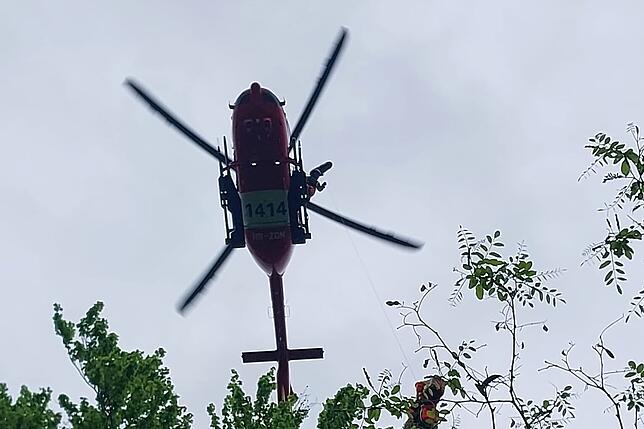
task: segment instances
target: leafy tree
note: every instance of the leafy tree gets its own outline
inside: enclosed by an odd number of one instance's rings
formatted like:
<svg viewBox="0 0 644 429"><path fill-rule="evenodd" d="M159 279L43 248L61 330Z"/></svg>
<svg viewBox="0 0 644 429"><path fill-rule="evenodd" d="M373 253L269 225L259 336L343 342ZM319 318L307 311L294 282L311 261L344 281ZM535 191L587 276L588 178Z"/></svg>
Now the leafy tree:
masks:
<svg viewBox="0 0 644 429"><path fill-rule="evenodd" d="M299 428L302 422L308 414L308 410L303 403L299 402L294 394L285 402L278 404L271 401L271 393L276 390L275 383L275 372L274 368L260 378L257 385L257 390L255 402L245 394L242 387L242 383L237 372L233 369L231 380L228 386L229 393L224 400L221 417L217 414L215 405L211 404L206 408L211 420L211 428L220 429L290 429Z"/></svg>
<svg viewBox="0 0 644 429"><path fill-rule="evenodd" d="M477 352L485 346L473 339L466 339L456 342L447 338L433 326L423 313L429 296L436 288L435 284L422 285L420 289L421 297L409 304L397 300L386 303L400 310L404 327L412 330L418 341L417 351L427 355L423 367L430 368L445 380L453 398L442 398L438 407L445 422L450 418L453 427L459 424L459 418L455 411L466 410L476 414L485 409L489 412L491 427L560 428L574 417L574 408L570 401L573 387L567 386L556 390L552 398L528 399L521 388L517 366L525 341L521 335L524 329L537 326L547 331L548 327L542 323L526 319L529 312L535 309L537 303L555 306L566 303L560 292L544 285L547 281L561 274L562 269L537 271L524 245L520 245L513 255L505 258L501 253L504 247L499 230L479 240L469 231L461 227L457 234L461 255L461 266L455 269L457 277L450 300L455 307L463 300L467 291L471 291L477 300L489 300L498 304L502 319L494 323L495 331L508 336L508 348L504 354L508 357L509 364L504 373L488 373L486 361L478 363ZM500 418L509 419L507 424L499 424Z"/></svg>
<svg viewBox="0 0 644 429"><path fill-rule="evenodd" d="M599 269L605 271L604 283L608 286L613 285L621 295L623 291L623 285L627 280L624 264L625 260L632 260L634 254L633 243L641 241L644 233L644 220L637 217L639 209L644 208L644 140L637 125L629 123L626 131L631 135L631 142L627 144L614 139L602 132L596 134L589 139L589 144L585 147L590 149L595 159L582 174L579 179L588 177L599 169L613 166L617 169L604 174L603 183L611 182L621 184L612 202L606 205L601 211L605 212L608 226L608 232L604 240L591 244L584 252L585 262L596 260L600 262ZM644 287L631 300L629 309L625 319L626 323L633 314L641 318L644 313ZM623 217L628 218L625 224Z"/></svg>
<svg viewBox="0 0 644 429"><path fill-rule="evenodd" d="M34 428L43 429L57 429L61 419L61 415L52 411L49 407L52 391L49 389L41 389L38 393L34 393L28 390L27 386L22 386L18 397L14 403L4 383L0 383L0 428L23 429L30 429Z"/></svg>
<svg viewBox="0 0 644 429"><path fill-rule="evenodd" d="M272 393L276 390L274 368L258 380L256 399L254 401L244 393L238 373L234 369L228 388L229 392L223 401L222 416L217 415L215 404L210 404L207 409L211 419L211 427L217 429L298 429L309 412L308 406L295 395L291 396L288 401L278 404L272 400ZM326 400L318 419L317 428L322 429L331 429L374 428L381 415L383 409L400 419L409 405L400 395L400 384L390 384L391 374L385 370L378 378L380 387L375 388L366 371L365 376L371 389L359 384L353 385L349 384L339 390L333 397ZM369 406L366 398L372 393Z"/></svg>
<svg viewBox="0 0 644 429"><path fill-rule="evenodd" d="M572 363L570 359L573 344L561 352L562 356L560 363L546 361L546 370L559 370L569 374L572 378L581 383L585 390L589 389L599 391L609 403L608 409L613 412L620 429L625 429L625 413L633 413L634 428L638 428L638 423L642 421L640 411L644 410L644 364L638 364L634 361L629 361L625 368L614 370L609 369L608 361L616 359L614 353L605 345L604 338L605 333L624 317L620 317L605 328L599 336L599 342L591 347L597 356L598 370L590 371ZM616 375L622 376L623 387L616 386L610 378Z"/></svg>
<svg viewBox="0 0 644 429"><path fill-rule="evenodd" d="M353 422L363 417L364 411L364 402L368 394L368 390L364 386L358 385L357 386L347 385L339 390L334 397L326 400L318 419L318 429L343 429L350 428Z"/></svg>
<svg viewBox="0 0 644 429"><path fill-rule="evenodd" d="M70 359L84 381L95 393L94 405L86 398L81 398L79 403L74 403L67 395L61 394L58 398L59 404L66 414L72 429L94 429L98 428L115 429L119 428L184 429L190 428L192 423L192 415L186 412L186 408L178 404L178 399L169 376L169 370L163 366L164 349L157 349L153 354L145 356L141 351L126 352L118 346L118 336L108 330L108 321L100 316L104 305L98 301L77 324L64 320L61 305L55 304L53 317L56 334L61 338Z"/></svg>

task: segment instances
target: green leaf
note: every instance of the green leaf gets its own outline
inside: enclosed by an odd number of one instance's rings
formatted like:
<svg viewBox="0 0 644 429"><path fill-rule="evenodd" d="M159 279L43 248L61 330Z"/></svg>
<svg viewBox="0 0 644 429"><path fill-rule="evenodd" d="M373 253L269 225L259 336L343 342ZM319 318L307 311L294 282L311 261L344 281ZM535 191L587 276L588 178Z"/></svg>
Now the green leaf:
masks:
<svg viewBox="0 0 644 429"><path fill-rule="evenodd" d="M481 300L483 299L484 291L483 286L480 284L479 283L476 287L476 295L479 300Z"/></svg>
<svg viewBox="0 0 644 429"><path fill-rule="evenodd" d="M367 415L369 420L373 421L377 420L376 415L377 415L377 411L379 411L379 409L377 408L369 408Z"/></svg>
<svg viewBox="0 0 644 429"><path fill-rule="evenodd" d="M631 149L628 149L628 150L625 154L628 159L632 162L636 164L638 163L639 159L638 155Z"/></svg>
<svg viewBox="0 0 644 429"><path fill-rule="evenodd" d="M376 421L378 421L380 417L381 413L381 408L376 408L375 411L373 420Z"/></svg>
<svg viewBox="0 0 644 429"><path fill-rule="evenodd" d="M624 158L624 159L621 165L621 171L624 176L626 176L629 174L630 170L629 161L628 163L628 158Z"/></svg>

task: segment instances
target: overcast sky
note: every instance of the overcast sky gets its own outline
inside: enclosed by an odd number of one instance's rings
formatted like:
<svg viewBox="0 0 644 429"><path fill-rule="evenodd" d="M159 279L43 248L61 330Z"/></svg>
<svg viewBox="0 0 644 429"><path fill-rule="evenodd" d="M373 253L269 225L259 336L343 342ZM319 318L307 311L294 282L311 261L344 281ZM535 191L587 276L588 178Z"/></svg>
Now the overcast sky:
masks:
<svg viewBox="0 0 644 429"><path fill-rule="evenodd" d="M583 146L589 136L600 130L626 141L625 123L644 120L643 78L644 5L640 2L541 1L457 2L328 2L114 1L106 2L0 1L0 285L0 377L15 394L21 384L52 387L56 395L91 396L89 388L79 379L51 325L52 302L62 303L67 317L77 321L96 300L105 301L105 313L125 348L149 351L164 346L175 387L200 428L207 427L206 404L223 400L231 367L239 370L250 391L269 364L241 365L241 352L275 347L267 279L245 251L236 252L186 318L175 313L175 304L223 246L224 228L218 196L216 162L156 117L121 85L125 77L135 77L179 116L212 141L231 133L229 102L256 80L283 98L292 124L297 118L342 25L351 30L347 47L302 137L305 164L310 167L331 159L334 163L325 192L316 197L317 204L426 242L421 252L406 252L348 231L320 217L311 217L312 240L297 249L285 276L290 347L325 347L325 360L292 363L291 374L294 390L305 391L316 417L322 401L348 382L363 382L362 366L374 373L388 367L396 373L408 359L411 367L403 377L405 394L412 394L414 380L423 377L423 355L413 355L415 341L410 332L390 330L401 321L394 310L381 308L384 299L414 299L421 282L439 283L425 314L453 344L472 337L490 345L481 355L492 373L507 368L509 342L493 331L494 305L468 298L455 310L447 304L458 259L456 232L460 223L480 235L500 229L508 245L525 240L539 268L568 268L552 285L563 291L569 304L554 311L543 307L525 320L547 320L551 331L527 331L520 392L527 397L542 398L570 381L558 373L535 373L545 359L557 359L570 340L577 343L576 356L589 369L594 363L589 349L602 327L622 313L644 279L641 248L629 269L632 280L622 297L602 285L602 275L594 267L579 267L583 247L605 235L605 220L597 210L613 193L597 176L578 184L577 177L592 159ZM642 320L616 329L607 342L622 362L643 357ZM588 391L581 396L574 428L614 426L602 397ZM463 415L463 427L475 427L470 416Z"/></svg>

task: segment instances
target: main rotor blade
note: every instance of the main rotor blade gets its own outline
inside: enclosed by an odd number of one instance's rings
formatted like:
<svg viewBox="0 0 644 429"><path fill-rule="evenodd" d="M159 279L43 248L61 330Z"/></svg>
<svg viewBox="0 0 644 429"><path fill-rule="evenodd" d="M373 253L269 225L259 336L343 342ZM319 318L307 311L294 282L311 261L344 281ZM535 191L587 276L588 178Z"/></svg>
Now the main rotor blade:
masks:
<svg viewBox="0 0 644 429"><path fill-rule="evenodd" d="M424 244L397 237L391 233L381 231L373 227L365 225L335 213L324 208L309 201L306 203L307 209L327 218L359 231L386 241L399 245L416 249L421 248Z"/></svg>
<svg viewBox="0 0 644 429"><path fill-rule="evenodd" d="M231 244L228 244L221 252L209 270L186 297L178 308L178 311L183 314L185 310L191 303L204 289L208 283L214 276L217 271L223 264L234 248Z"/></svg>
<svg viewBox="0 0 644 429"><path fill-rule="evenodd" d="M334 48L316 85L308 100L306 105L290 137L289 150L292 150L302 131L322 91L340 53L343 47L348 31L346 28L342 28L340 35L339 35Z"/></svg>
<svg viewBox="0 0 644 429"><path fill-rule="evenodd" d="M151 108L157 112L173 126L200 147L223 163L232 162L220 151L211 145L199 135L193 131L174 115L164 106L150 95L139 85L131 79L126 79L125 84L127 86L136 94L148 104Z"/></svg>

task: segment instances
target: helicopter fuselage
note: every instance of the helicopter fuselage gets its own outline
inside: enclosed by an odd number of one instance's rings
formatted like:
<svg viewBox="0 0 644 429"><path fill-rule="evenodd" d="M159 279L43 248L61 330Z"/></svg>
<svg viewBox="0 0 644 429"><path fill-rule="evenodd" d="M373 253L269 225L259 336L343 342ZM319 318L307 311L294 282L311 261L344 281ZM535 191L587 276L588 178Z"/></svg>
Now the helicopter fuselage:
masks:
<svg viewBox="0 0 644 429"><path fill-rule="evenodd" d="M283 274L292 254L293 248L290 226L288 196L291 166L288 154L289 138L289 129L282 103L267 89L254 82L250 88L241 93L234 104L232 117L234 157L233 167L236 172L237 187L241 200L245 239L250 252L258 264L268 275Z"/></svg>

